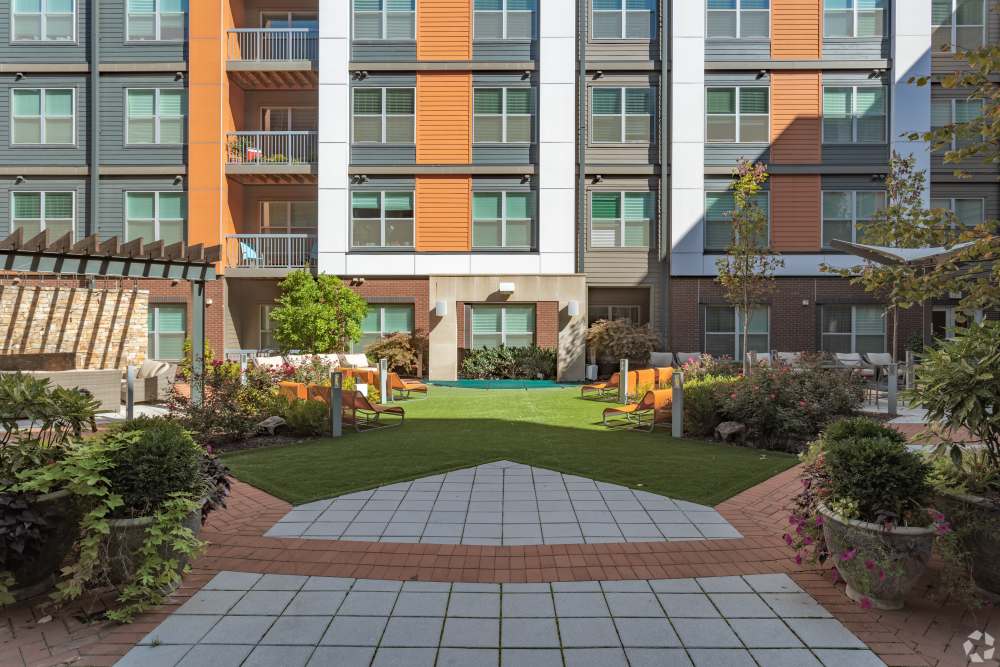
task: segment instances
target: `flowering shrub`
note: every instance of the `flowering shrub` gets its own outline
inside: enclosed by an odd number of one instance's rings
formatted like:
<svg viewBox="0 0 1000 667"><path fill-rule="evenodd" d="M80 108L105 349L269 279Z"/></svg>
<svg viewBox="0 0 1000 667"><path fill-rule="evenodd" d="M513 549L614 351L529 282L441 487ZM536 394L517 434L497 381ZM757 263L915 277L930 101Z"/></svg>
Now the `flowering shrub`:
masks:
<svg viewBox="0 0 1000 667"><path fill-rule="evenodd" d="M738 376L722 375L703 375L689 382L685 375L684 390L684 425L685 435L696 437L707 437L712 435L720 422L720 404L724 397L732 393L735 386L741 380Z"/></svg>
<svg viewBox="0 0 1000 667"><path fill-rule="evenodd" d="M682 365L680 370L684 373L686 387L689 381L699 380L708 377L737 376L740 372L740 366L729 356L716 357L706 354L692 358Z"/></svg>

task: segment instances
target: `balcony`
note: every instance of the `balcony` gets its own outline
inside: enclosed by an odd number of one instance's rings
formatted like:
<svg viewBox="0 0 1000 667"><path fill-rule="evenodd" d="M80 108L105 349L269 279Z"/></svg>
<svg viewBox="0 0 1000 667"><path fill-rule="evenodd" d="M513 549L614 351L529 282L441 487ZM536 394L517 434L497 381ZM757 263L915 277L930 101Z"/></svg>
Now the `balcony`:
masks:
<svg viewBox="0 0 1000 667"><path fill-rule="evenodd" d="M316 180L318 141L318 133L314 131L253 131L249 132L232 132L227 134L227 158L226 173L243 184L314 184Z"/></svg>
<svg viewBox="0 0 1000 667"><path fill-rule="evenodd" d="M317 236L312 234L235 234L226 236L224 257L228 275L236 277L280 277L295 269L301 269L308 266L315 267L317 263Z"/></svg>
<svg viewBox="0 0 1000 667"><path fill-rule="evenodd" d="M227 69L236 83L244 89L271 90L304 89L315 89L318 81L318 31L308 28L240 28L228 30L227 39Z"/></svg>

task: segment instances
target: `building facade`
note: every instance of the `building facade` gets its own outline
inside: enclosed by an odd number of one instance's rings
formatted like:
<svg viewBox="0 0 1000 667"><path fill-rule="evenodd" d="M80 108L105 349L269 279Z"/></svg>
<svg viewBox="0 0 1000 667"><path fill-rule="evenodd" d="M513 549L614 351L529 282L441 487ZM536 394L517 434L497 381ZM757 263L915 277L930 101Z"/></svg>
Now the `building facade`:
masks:
<svg viewBox="0 0 1000 667"><path fill-rule="evenodd" d="M883 199L890 154L914 154L927 175L927 204L951 209L969 225L1000 216L998 173L970 164L971 178L959 180L926 145L907 136L980 112L962 91L910 84L911 77L951 72L955 50L1000 41L1000 14L985 0L274 0L0 0L0 135L0 237L18 227L32 231L224 246L219 281L209 289L208 337L216 354L273 348L269 316L282 276L304 266L342 277L372 305L358 348L394 331L419 331L429 335L431 378L454 379L466 349L532 343L559 350L561 379L583 378L587 322L619 317L654 326L667 350L739 355L739 317L714 282L716 261L728 243L731 171L740 158L767 162L771 176L761 202L769 212L769 243L786 261L768 305L751 314L753 350L880 351L890 349L884 310L872 297L819 269L856 263L829 247L833 239L852 240ZM188 322L188 286L138 283L150 292L150 356L175 359ZM957 323L952 303L918 305L902 314L903 337L947 334Z"/></svg>

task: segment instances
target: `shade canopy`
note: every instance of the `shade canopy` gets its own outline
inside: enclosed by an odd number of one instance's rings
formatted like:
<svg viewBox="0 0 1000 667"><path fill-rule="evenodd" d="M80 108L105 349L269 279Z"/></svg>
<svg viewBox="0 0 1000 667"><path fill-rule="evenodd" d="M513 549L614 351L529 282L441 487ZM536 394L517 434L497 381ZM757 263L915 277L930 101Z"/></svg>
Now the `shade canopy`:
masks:
<svg viewBox="0 0 1000 667"><path fill-rule="evenodd" d="M840 240L833 240L831 245L834 249L843 251L873 262L882 264L899 265L907 264L916 266L940 264L953 257L972 244L968 243L959 244L949 248L943 247L915 248L902 248L868 245L848 242Z"/></svg>

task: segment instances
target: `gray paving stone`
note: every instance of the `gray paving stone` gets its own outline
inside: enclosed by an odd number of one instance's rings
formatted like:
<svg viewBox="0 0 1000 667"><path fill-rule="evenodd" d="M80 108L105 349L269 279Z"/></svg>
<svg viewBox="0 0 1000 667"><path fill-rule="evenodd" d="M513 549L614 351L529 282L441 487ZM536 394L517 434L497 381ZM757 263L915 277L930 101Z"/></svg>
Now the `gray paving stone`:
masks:
<svg viewBox="0 0 1000 667"><path fill-rule="evenodd" d="M749 651L735 649L691 649L688 654L696 667L757 667Z"/></svg>
<svg viewBox="0 0 1000 667"><path fill-rule="evenodd" d="M438 654L436 667L496 667L499 661L499 649L494 649L441 648Z"/></svg>
<svg viewBox="0 0 1000 667"><path fill-rule="evenodd" d="M314 647L310 646L256 646L242 667L274 667L278 666L285 667L305 667L314 651ZM209 665L216 667L213 663L203 663L203 667ZM337 663L347 665L348 663Z"/></svg>
<svg viewBox="0 0 1000 667"><path fill-rule="evenodd" d="M264 534L269 537L298 537L303 535L310 527L312 523L277 523Z"/></svg>
<svg viewBox="0 0 1000 667"><path fill-rule="evenodd" d="M645 580L622 580L620 581L601 581L600 584L602 590L606 593L612 592L623 593L649 593L651 590L649 582Z"/></svg>
<svg viewBox="0 0 1000 667"><path fill-rule="evenodd" d="M657 596L667 615L671 618L718 618L719 614L707 595L688 593L658 593Z"/></svg>
<svg viewBox="0 0 1000 667"><path fill-rule="evenodd" d="M443 511L435 510L431 512L429 519L429 525L434 524L465 524L467 513L464 511Z"/></svg>
<svg viewBox="0 0 1000 667"><path fill-rule="evenodd" d="M756 594L734 593L711 593L709 597L724 617L731 618L775 618L775 614L767 604Z"/></svg>
<svg viewBox="0 0 1000 667"><path fill-rule="evenodd" d="M757 575L744 575L744 579L751 587L755 591L759 593L798 593L803 591L788 575L782 574L759 574Z"/></svg>
<svg viewBox="0 0 1000 667"><path fill-rule="evenodd" d="M180 614L226 614L244 595L243 591L202 590L195 594L186 602L174 612Z"/></svg>
<svg viewBox="0 0 1000 667"><path fill-rule="evenodd" d="M557 614L560 618L579 617L607 617L611 615L604 597L603 593L568 593L556 592L554 596Z"/></svg>
<svg viewBox="0 0 1000 667"><path fill-rule="evenodd" d="M547 540L553 540L559 538L582 538L583 535L579 525L575 523L554 524L544 523L541 526L543 538Z"/></svg>
<svg viewBox="0 0 1000 667"><path fill-rule="evenodd" d="M394 513L392 510L364 510L357 514L357 516L353 518L353 521L364 523L387 523L391 520Z"/></svg>
<svg viewBox="0 0 1000 667"><path fill-rule="evenodd" d="M391 617L387 625L380 646L385 647L437 647L439 643L441 630L443 622L443 618L421 618Z"/></svg>
<svg viewBox="0 0 1000 667"><path fill-rule="evenodd" d="M213 577L203 588L203 590L231 590L246 591L251 589L261 578L262 574L227 571L222 571Z"/></svg>
<svg viewBox="0 0 1000 667"><path fill-rule="evenodd" d="M730 525L726 524L695 524L698 529L706 538L715 539L741 539L743 535Z"/></svg>
<svg viewBox="0 0 1000 667"><path fill-rule="evenodd" d="M336 538L343 534L350 524L347 522L321 522L312 523L302 536L308 537L319 536L323 537Z"/></svg>
<svg viewBox="0 0 1000 667"><path fill-rule="evenodd" d="M621 538L622 534L617 524L613 523L585 523L581 522L581 527L584 537L610 537Z"/></svg>
<svg viewBox="0 0 1000 667"><path fill-rule="evenodd" d="M625 538L634 539L646 539L653 541L664 539L662 534L656 526L651 524L624 524L620 526L622 533Z"/></svg>
<svg viewBox="0 0 1000 667"><path fill-rule="evenodd" d="M403 591L399 596L392 612L393 616L421 616L425 617L444 616L448 603L448 593L443 592Z"/></svg>
<svg viewBox="0 0 1000 667"><path fill-rule="evenodd" d="M451 589L451 583L447 582L419 581L417 580L412 580L403 582L402 591L407 592L421 592L448 593Z"/></svg>
<svg viewBox="0 0 1000 667"><path fill-rule="evenodd" d="M741 643L725 621L720 619L671 618L671 622L683 645L689 648L718 648L741 647Z"/></svg>
<svg viewBox="0 0 1000 667"><path fill-rule="evenodd" d="M389 523L382 535L383 538L410 537L419 537L424 530L425 524L421 523Z"/></svg>
<svg viewBox="0 0 1000 667"><path fill-rule="evenodd" d="M285 609L282 615L289 616L332 616L336 613L346 596L346 591L302 591L296 595Z"/></svg>
<svg viewBox="0 0 1000 667"><path fill-rule="evenodd" d="M502 585L502 590L504 594L511 593L550 593L551 589L549 583L506 583Z"/></svg>
<svg viewBox="0 0 1000 667"><path fill-rule="evenodd" d="M391 519L392 523L425 523L429 520L430 512L428 511L407 511L400 508Z"/></svg>
<svg viewBox="0 0 1000 667"><path fill-rule="evenodd" d="M178 664L178 667L240 667L254 647L250 645L195 645Z"/></svg>
<svg viewBox="0 0 1000 667"><path fill-rule="evenodd" d="M258 644L277 618L273 616L228 616L221 619L204 637L200 642L206 644Z"/></svg>
<svg viewBox="0 0 1000 667"><path fill-rule="evenodd" d="M500 539L502 535L502 529L501 525L483 524L466 524L463 536L463 540L471 538L474 539Z"/></svg>
<svg viewBox="0 0 1000 667"><path fill-rule="evenodd" d="M588 510L577 508L575 512L579 523L614 523L615 519L611 512L607 510Z"/></svg>
<svg viewBox="0 0 1000 667"><path fill-rule="evenodd" d="M375 648L365 647L325 647L321 646L316 649L309 660L307 667L368 667L375 652ZM277 667L278 663L270 663L268 667ZM298 647L286 647L290 648L300 648Z"/></svg>
<svg viewBox="0 0 1000 667"><path fill-rule="evenodd" d="M649 510L648 514L655 523L660 524L690 523L686 515L682 512L674 510Z"/></svg>
<svg viewBox="0 0 1000 667"><path fill-rule="evenodd" d="M679 647L681 643L669 622L664 618L615 618L614 621L622 644L626 647Z"/></svg>
<svg viewBox="0 0 1000 667"><path fill-rule="evenodd" d="M298 645L313 646L317 645L323 636L332 619L332 616L296 616L292 617L284 617L277 619L259 643L267 645Z"/></svg>
<svg viewBox="0 0 1000 667"><path fill-rule="evenodd" d="M743 618L729 618L729 624L746 647L751 648L800 648L802 644L783 622L777 619Z"/></svg>
<svg viewBox="0 0 1000 667"><path fill-rule="evenodd" d="M452 584L452 593L467 593L471 592L488 593L495 593L499 594L501 585L490 583L459 582Z"/></svg>
<svg viewBox="0 0 1000 667"><path fill-rule="evenodd" d="M155 646L138 646L130 650L121 660L116 663L116 667L175 667L182 658L192 647L188 645L159 645Z"/></svg>
<svg viewBox="0 0 1000 667"><path fill-rule="evenodd" d="M482 592L462 592L454 588L450 598L447 614L450 617L463 617L500 618L500 593Z"/></svg>
<svg viewBox="0 0 1000 667"><path fill-rule="evenodd" d="M344 532L344 536L372 536L379 537L384 531L388 523L359 522L355 522L350 524Z"/></svg>
<svg viewBox="0 0 1000 667"><path fill-rule="evenodd" d="M327 509L333 503L333 499L326 499L322 500L316 501L294 507L294 510L304 511L315 510L321 511ZM342 501L346 503L351 501Z"/></svg>
<svg viewBox="0 0 1000 667"><path fill-rule="evenodd" d="M338 616L334 618L320 642L321 645L347 646L377 646L387 624L388 618L372 616L366 617Z"/></svg>
<svg viewBox="0 0 1000 667"><path fill-rule="evenodd" d="M659 593L702 593L701 588L694 579L668 579L664 580L651 580L649 583L654 592Z"/></svg>
<svg viewBox="0 0 1000 667"><path fill-rule="evenodd" d="M653 593L607 592L606 597L612 615L616 617L644 617L663 618L664 610Z"/></svg>
<svg viewBox="0 0 1000 667"><path fill-rule="evenodd" d="M501 511L473 511L471 508L465 521L469 524L503 524L503 516Z"/></svg>
<svg viewBox="0 0 1000 667"><path fill-rule="evenodd" d="M694 538L703 539L703 536L694 525L685 523L656 523L657 527L665 538Z"/></svg>
<svg viewBox="0 0 1000 667"><path fill-rule="evenodd" d="M293 509L280 519L280 523L291 522L305 522L307 523L316 521L323 512L319 510L309 510Z"/></svg>
<svg viewBox="0 0 1000 667"><path fill-rule="evenodd" d="M698 583L706 593L751 593L752 589L740 576L725 576L723 577L717 577L697 578Z"/></svg>
<svg viewBox="0 0 1000 667"><path fill-rule="evenodd" d="M537 524L504 524L502 528L502 535L503 539L530 539L535 540L533 543L537 544L542 538L541 526Z"/></svg>
<svg viewBox="0 0 1000 667"><path fill-rule="evenodd" d="M222 617L214 616L171 615L139 642L141 644L194 644L200 641L205 635Z"/></svg>
<svg viewBox="0 0 1000 667"><path fill-rule="evenodd" d="M352 590L345 599L339 613L345 615L389 616L398 595L394 592L364 591Z"/></svg>
<svg viewBox="0 0 1000 667"><path fill-rule="evenodd" d="M553 618L555 614L552 596L550 593L505 593L502 599L502 615L506 618Z"/></svg>
<svg viewBox="0 0 1000 667"><path fill-rule="evenodd" d="M502 624L501 633L501 644L503 648L556 648L560 646L555 619L505 619Z"/></svg>
<svg viewBox="0 0 1000 667"><path fill-rule="evenodd" d="M354 583L354 578L322 577L310 577L302 588L303 591L328 591L349 590Z"/></svg>
<svg viewBox="0 0 1000 667"><path fill-rule="evenodd" d="M865 650L818 649L815 652L825 667L884 667L885 663L870 651Z"/></svg>
<svg viewBox="0 0 1000 667"><path fill-rule="evenodd" d="M691 667L692 664L683 649L658 649L636 648L626 648L626 654L629 661L630 667Z"/></svg>
<svg viewBox="0 0 1000 667"><path fill-rule="evenodd" d="M575 581L571 582L554 582L551 584L553 592L565 592L569 593L590 592L602 592L600 582L596 581Z"/></svg>
<svg viewBox="0 0 1000 667"><path fill-rule="evenodd" d="M764 593L760 596L778 615L784 618L829 618L833 616L807 593Z"/></svg>
<svg viewBox="0 0 1000 667"><path fill-rule="evenodd" d="M563 667L562 652L557 649L510 649L504 648L501 652L501 667Z"/></svg>
<svg viewBox="0 0 1000 667"><path fill-rule="evenodd" d="M637 501L633 499L629 500L614 500L606 499L606 503L609 509L613 511L631 511L638 512L643 510L642 505Z"/></svg>
<svg viewBox="0 0 1000 667"><path fill-rule="evenodd" d="M564 648L573 647L585 648L590 647L612 647L621 645L615 626L610 618L559 618L560 639Z"/></svg>
<svg viewBox="0 0 1000 667"><path fill-rule="evenodd" d="M445 623L441 642L441 646L475 648L494 648L499 646L500 638L500 618L448 618Z"/></svg>
<svg viewBox="0 0 1000 667"><path fill-rule="evenodd" d="M356 580L352 590L355 591L364 591L385 592L400 591L403 585L403 581L372 579L366 579L362 578Z"/></svg>
<svg viewBox="0 0 1000 667"><path fill-rule="evenodd" d="M245 594L241 600L230 610L229 614L242 615L280 615L297 593L293 591L270 590L255 590Z"/></svg>
<svg viewBox="0 0 1000 667"><path fill-rule="evenodd" d="M433 667L437 649L423 648L379 648L372 663L372 667Z"/></svg>
<svg viewBox="0 0 1000 667"><path fill-rule="evenodd" d="M807 649L751 649L751 654L761 667L822 667L818 659Z"/></svg>
<svg viewBox="0 0 1000 667"><path fill-rule="evenodd" d="M800 639L810 648L866 648L865 644L855 636L836 619L792 618L788 618L784 620Z"/></svg>
<svg viewBox="0 0 1000 667"><path fill-rule="evenodd" d="M300 590L308 578L307 576L291 575L267 574L261 577L252 588L256 591L295 591Z"/></svg>
<svg viewBox="0 0 1000 667"><path fill-rule="evenodd" d="M566 667L627 667L627 661L624 651L619 648L585 648L581 649L565 649L564 654Z"/></svg>

